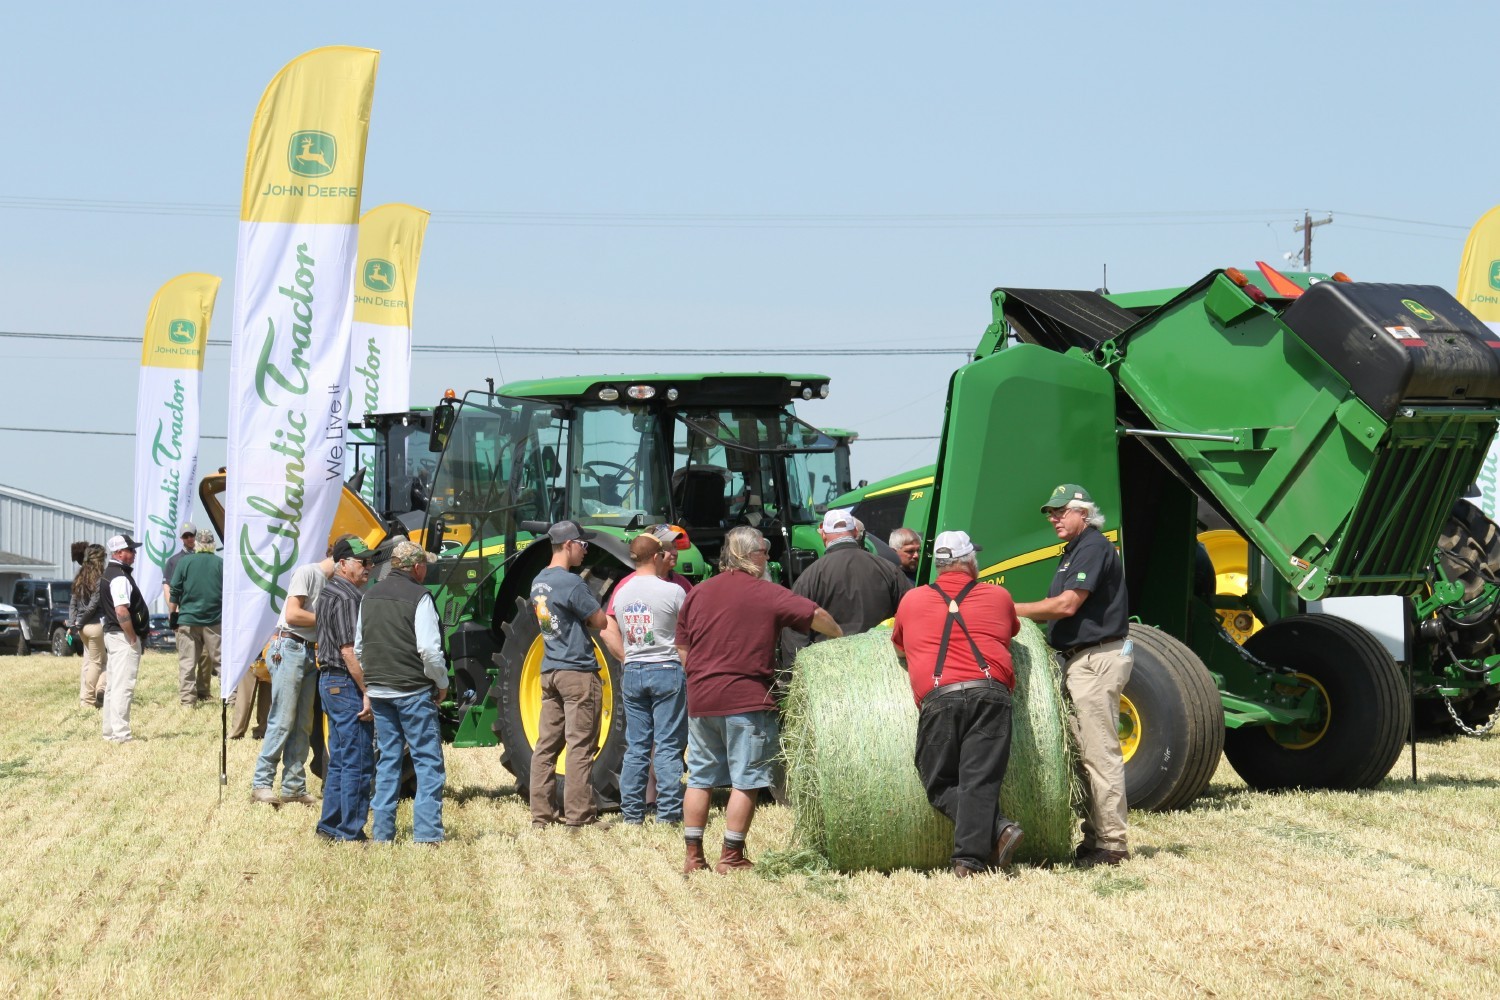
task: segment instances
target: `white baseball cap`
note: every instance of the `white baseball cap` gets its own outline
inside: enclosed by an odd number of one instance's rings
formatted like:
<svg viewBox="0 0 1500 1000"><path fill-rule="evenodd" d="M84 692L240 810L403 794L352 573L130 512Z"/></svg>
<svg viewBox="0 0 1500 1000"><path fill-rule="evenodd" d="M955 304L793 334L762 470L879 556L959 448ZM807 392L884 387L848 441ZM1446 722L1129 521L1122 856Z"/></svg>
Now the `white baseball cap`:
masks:
<svg viewBox="0 0 1500 1000"><path fill-rule="evenodd" d="M979 551L983 548L973 543L967 533L961 530L940 532L935 538L933 552L935 558L945 560L959 559Z"/></svg>
<svg viewBox="0 0 1500 1000"><path fill-rule="evenodd" d="M851 532L855 530L855 520L851 509L830 509L825 515L822 524L822 530L826 533L836 533Z"/></svg>
<svg viewBox="0 0 1500 1000"><path fill-rule="evenodd" d="M128 533L114 535L109 538L105 546L108 553L114 553L126 550L135 550L141 548L140 544L132 539Z"/></svg>

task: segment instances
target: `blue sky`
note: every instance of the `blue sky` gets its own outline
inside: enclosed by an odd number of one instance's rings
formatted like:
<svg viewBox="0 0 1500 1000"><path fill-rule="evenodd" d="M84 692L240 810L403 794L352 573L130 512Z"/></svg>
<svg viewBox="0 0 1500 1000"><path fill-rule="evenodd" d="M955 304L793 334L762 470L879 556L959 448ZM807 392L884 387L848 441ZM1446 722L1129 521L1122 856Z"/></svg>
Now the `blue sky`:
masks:
<svg viewBox="0 0 1500 1000"><path fill-rule="evenodd" d="M1301 245L1291 227L1305 208L1336 218L1315 235L1314 266L1359 278L1454 286L1465 228L1500 199L1496 135L1487 98L1500 8L1485 5L1287 4L873 4L401 5L375 2L351 6L30 5L10 12L0 73L7 152L0 162L0 331L140 335L150 297L168 277L191 270L224 276L212 336L230 335L237 211L250 118L264 86L285 62L319 44L359 44L382 50L365 172L364 207L401 200L432 210L414 311L417 342L477 345L482 354L416 357L414 401L496 380L636 369L816 370L834 376L830 399L801 409L809 421L859 429L855 474L872 480L930 460L935 442L869 440L937 433L947 378L960 355L863 356L865 348L972 346L988 321L987 292L997 285L1097 288L1105 264L1115 291L1188 283L1214 267L1279 259ZM3 426L132 430L139 348L0 338L7 391ZM0 431L0 444L14 457L0 482L129 516L133 451L130 439ZM224 434L228 350L211 348L205 370L204 433ZM613 357L507 356L504 346L540 343L613 349ZM692 357L696 347L756 347L760 355L730 360ZM201 467L223 463L223 441L204 441ZM778 349L815 346L838 354L788 359ZM681 349L680 359L636 358L639 347Z"/></svg>

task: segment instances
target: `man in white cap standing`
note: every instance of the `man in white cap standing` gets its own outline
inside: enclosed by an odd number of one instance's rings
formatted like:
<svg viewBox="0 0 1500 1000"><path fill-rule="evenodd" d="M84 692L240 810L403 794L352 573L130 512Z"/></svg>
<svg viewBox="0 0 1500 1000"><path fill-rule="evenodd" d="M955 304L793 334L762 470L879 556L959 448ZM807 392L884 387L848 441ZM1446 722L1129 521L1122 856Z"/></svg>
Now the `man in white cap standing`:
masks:
<svg viewBox="0 0 1500 1000"><path fill-rule="evenodd" d="M125 744L133 739L130 727L130 710L146 633L149 626L149 609L134 580L132 568L140 545L127 535L113 535L106 544L109 559L100 582L101 598L99 603L109 678L102 714L102 735L106 741Z"/></svg>
<svg viewBox="0 0 1500 1000"><path fill-rule="evenodd" d="M976 547L965 531L941 531L934 540L934 583L914 589L900 601L891 640L907 670L919 713L914 763L931 804L954 823L953 873L962 878L1007 866L1023 836L1021 827L1000 814L999 793L1007 768L1010 749L1014 674L1009 644L1019 628L1015 605L1005 587L977 582Z"/></svg>
<svg viewBox="0 0 1500 1000"><path fill-rule="evenodd" d="M857 541L858 523L850 509L833 509L826 512L819 532L825 546L825 554L797 578L792 591L812 601L832 615L845 635L860 634L890 618L912 584L897 566L865 550ZM813 640L810 634L788 631L783 634L784 659L787 664L797 651Z"/></svg>

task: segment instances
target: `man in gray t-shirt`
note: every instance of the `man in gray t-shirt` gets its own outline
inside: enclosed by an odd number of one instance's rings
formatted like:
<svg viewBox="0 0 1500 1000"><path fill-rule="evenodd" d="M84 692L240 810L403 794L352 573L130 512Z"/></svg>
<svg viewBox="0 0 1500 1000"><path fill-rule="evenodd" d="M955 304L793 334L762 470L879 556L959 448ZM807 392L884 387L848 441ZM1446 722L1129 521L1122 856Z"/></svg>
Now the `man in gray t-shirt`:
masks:
<svg viewBox="0 0 1500 1000"><path fill-rule="evenodd" d="M620 774L621 810L626 823L643 823L649 774L654 762L657 779L657 822L681 823L683 811L683 753L687 736L686 685L680 650L676 646L677 618L687 596L681 587L665 578L670 571L670 557L658 538L644 533L633 540L629 549L637 571L617 587L610 605L612 620L604 639L623 660L621 694L625 709L627 746Z"/></svg>
<svg viewBox="0 0 1500 1000"><path fill-rule="evenodd" d="M252 781L252 801L277 806L286 803L320 806L321 802L306 791L305 767L310 745L317 678L314 656L316 636L316 601L334 570L331 544L321 562L303 565L294 571L279 615L276 629L266 649L266 665L271 677L271 709L262 746ZM274 788L278 764L282 770L281 796L277 796ZM248 700L253 690L242 683L236 697ZM253 674L247 670L244 677L254 684ZM340 541L354 536L342 535Z"/></svg>
<svg viewBox="0 0 1500 1000"><path fill-rule="evenodd" d="M552 549L551 563L534 578L529 600L544 647L541 682L542 706L530 772L530 801L534 829L560 821L554 801L557 756L566 744L568 773L561 820L575 828L597 822L591 776L594 752L597 746L602 705L602 686L593 640L585 629L600 630L606 625L606 616L597 599L585 582L571 571L583 564L594 532L586 531L575 521L565 520L553 524L546 534Z"/></svg>

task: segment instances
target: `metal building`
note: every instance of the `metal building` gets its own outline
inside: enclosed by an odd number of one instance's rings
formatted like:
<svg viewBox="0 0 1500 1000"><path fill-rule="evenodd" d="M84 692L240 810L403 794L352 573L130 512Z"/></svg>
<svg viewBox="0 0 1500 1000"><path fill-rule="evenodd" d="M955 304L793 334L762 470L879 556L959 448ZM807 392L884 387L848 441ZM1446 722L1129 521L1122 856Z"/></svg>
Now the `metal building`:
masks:
<svg viewBox="0 0 1500 1000"><path fill-rule="evenodd" d="M77 540L103 543L111 535L132 530L131 520L0 484L0 602L8 601L16 580L23 578L72 578L76 570L71 560L71 544Z"/></svg>

